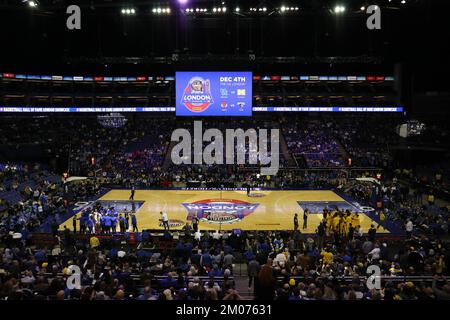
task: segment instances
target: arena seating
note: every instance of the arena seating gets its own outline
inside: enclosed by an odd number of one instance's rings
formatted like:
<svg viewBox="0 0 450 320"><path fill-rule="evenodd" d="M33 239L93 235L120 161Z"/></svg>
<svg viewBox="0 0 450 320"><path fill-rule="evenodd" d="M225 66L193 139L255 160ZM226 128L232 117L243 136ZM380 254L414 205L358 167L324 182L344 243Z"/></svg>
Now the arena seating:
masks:
<svg viewBox="0 0 450 320"><path fill-rule="evenodd" d="M70 261L88 265L83 270L83 290L63 293L67 299L120 299L123 293L127 299L225 299L231 293L234 298L283 299L299 300L404 299L445 299L448 295L448 284L442 276L448 274L448 244L442 240L448 237L450 217L447 207L428 203L422 199L431 187L446 187L447 180L436 179L436 173L446 175L445 164L417 172L412 178L399 169L390 168L394 163L390 147L402 142L393 131L400 119L382 118L375 125L364 116L307 119L303 116L281 117L278 125L261 117L257 125L280 126L287 148L282 152L284 161L278 175L268 183L257 177L252 166L174 166L166 162L170 147L170 131L177 127L188 127L188 123L161 116L157 119L145 118L129 121L123 128L104 128L92 117L75 118L62 125L58 117L31 119L31 129L21 131L12 120L2 119L3 148L11 148L14 143L18 149L36 152L36 148L29 149L29 141L34 141L45 165L28 164L12 161L16 153L1 167L0 184L2 202L0 220L2 242L0 267L9 274L0 285L0 298L23 299L57 299L67 275L64 270ZM207 187L238 187L250 182L265 188L334 189L362 204L375 207L381 199L386 217L385 225L394 233L390 236L378 236L370 242L366 235L355 235L353 239L326 237L322 246L318 234L306 237L294 232L251 232L237 240L231 236L219 241L203 232L200 242L181 232L170 235L150 233L137 234L132 242L129 232L117 234L57 232L53 229L54 221L62 221L72 214L75 202L98 198L104 188L134 184L140 188ZM58 164L51 164L45 159L62 157L70 154L69 172L73 175L86 175L89 179L72 185L68 193L63 186ZM368 276L363 273L369 262L377 264L381 269L382 290L368 290L364 284ZM247 269L257 260L258 269L269 267L272 271L271 286L261 285L265 272L256 274L256 283L247 288ZM93 284L87 271L92 264L111 274ZM369 183L356 182L355 177L375 177L381 171L385 177L379 190ZM218 259L217 274L210 278L212 265L201 265L199 258L208 251L206 259ZM405 225L410 220L415 224L411 237L405 240ZM206 125L225 128L227 124L210 120ZM100 247L91 248L91 237L99 239ZM18 268L11 268L16 255L21 255ZM29 274L27 265L36 261L35 271ZM295 156L299 161L289 164L288 156ZM253 124L242 121L239 126L248 128ZM379 210L370 217L379 222ZM98 292L95 298L87 297L91 290ZM347 156L353 159L351 168L346 162ZM52 133L45 131L42 127L51 128Z"/></svg>

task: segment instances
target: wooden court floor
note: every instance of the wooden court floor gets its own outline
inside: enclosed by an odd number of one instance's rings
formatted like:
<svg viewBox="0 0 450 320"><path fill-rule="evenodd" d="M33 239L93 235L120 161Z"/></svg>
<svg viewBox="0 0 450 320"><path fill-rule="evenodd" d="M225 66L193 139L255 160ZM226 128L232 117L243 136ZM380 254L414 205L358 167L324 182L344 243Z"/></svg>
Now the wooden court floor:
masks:
<svg viewBox="0 0 450 320"><path fill-rule="evenodd" d="M248 197L245 191L222 191L156 190L136 190L134 200L144 202L137 210L136 214L139 230L146 229L163 229L159 220L161 211L167 212L172 229L181 229L190 218L194 212L198 212L201 218L199 225L200 230L214 230L218 229L225 230L239 229L246 230L292 230L294 213L298 213L299 218L300 232L308 234L315 233L316 229L322 218L322 214L309 214L307 229L302 229L303 218L303 209L298 202L307 202L311 203L329 201L344 205L349 203L332 191L262 191L254 192L254 196ZM130 190L111 190L98 200L105 201L128 201L130 194ZM360 214L360 221L363 232L367 232L371 224L379 225L365 214ZM72 220L68 219L61 227L66 226L72 229ZM389 231L380 226L377 233L389 233Z"/></svg>

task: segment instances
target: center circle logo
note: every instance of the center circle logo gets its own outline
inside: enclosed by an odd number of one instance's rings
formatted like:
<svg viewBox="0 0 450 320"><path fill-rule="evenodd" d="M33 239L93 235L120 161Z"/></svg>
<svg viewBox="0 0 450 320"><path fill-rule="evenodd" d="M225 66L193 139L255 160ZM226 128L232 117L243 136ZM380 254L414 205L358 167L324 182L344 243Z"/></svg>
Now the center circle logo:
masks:
<svg viewBox="0 0 450 320"><path fill-rule="evenodd" d="M213 98L211 94L211 87L209 79L204 79L201 77L192 77L189 81L183 93L182 99L181 103L185 105L190 111L195 112L202 112L208 108L213 102Z"/></svg>
<svg viewBox="0 0 450 320"><path fill-rule="evenodd" d="M199 221L211 224L224 224L222 223L231 224L240 221L255 211L255 209L260 205L257 203L249 203L244 201L232 199L207 199L205 200L201 200L190 203L181 203L187 209L188 213L187 220L191 220L194 216L198 217Z"/></svg>

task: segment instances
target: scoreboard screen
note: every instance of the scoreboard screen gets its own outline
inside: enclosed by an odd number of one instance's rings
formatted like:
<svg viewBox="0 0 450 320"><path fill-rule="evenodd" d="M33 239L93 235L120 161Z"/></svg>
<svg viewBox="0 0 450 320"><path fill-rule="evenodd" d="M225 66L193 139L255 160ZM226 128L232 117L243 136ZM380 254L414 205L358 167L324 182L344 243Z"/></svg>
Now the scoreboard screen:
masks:
<svg viewBox="0 0 450 320"><path fill-rule="evenodd" d="M177 72L175 77L176 83L176 116L252 116L252 72Z"/></svg>

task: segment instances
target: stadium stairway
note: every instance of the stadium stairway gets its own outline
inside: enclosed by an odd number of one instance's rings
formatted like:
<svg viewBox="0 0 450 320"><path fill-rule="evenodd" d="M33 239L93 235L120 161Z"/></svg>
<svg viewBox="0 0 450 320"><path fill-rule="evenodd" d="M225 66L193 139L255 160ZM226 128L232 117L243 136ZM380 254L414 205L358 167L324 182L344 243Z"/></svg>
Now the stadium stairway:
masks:
<svg viewBox="0 0 450 320"><path fill-rule="evenodd" d="M344 146L344 145L341 141L341 137L337 136L330 131L329 134L336 142L338 146L339 153L344 160L346 161L350 158L350 154L349 153Z"/></svg>
<svg viewBox="0 0 450 320"><path fill-rule="evenodd" d="M344 160L345 158L345 160L350 158L350 155L344 147L342 143L341 143L339 139L335 138L338 146L339 152L343 158Z"/></svg>
<svg viewBox="0 0 450 320"><path fill-rule="evenodd" d="M235 280L235 288L239 293L239 294L242 298L242 300L254 300L255 298L253 292L253 287L250 291L248 288L248 277L240 276L236 276L234 280Z"/></svg>
<svg viewBox="0 0 450 320"><path fill-rule="evenodd" d="M165 170L169 168L172 163L171 154L173 147L178 143L172 140L167 148L164 160L162 167L162 170Z"/></svg>
<svg viewBox="0 0 450 320"><path fill-rule="evenodd" d="M236 272L234 274L235 288L239 293L239 294L242 298L242 300L254 300L253 288L249 291L248 287L247 266L246 263L238 263L240 264L236 264L235 268Z"/></svg>
<svg viewBox="0 0 450 320"><path fill-rule="evenodd" d="M280 150L282 154L287 161L289 166L293 167L297 167L298 166L297 162L290 152L288 147L284 136L282 132L282 130L280 130L281 134L280 135Z"/></svg>

